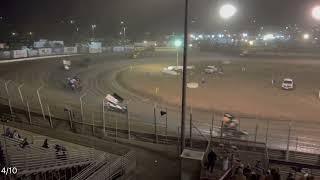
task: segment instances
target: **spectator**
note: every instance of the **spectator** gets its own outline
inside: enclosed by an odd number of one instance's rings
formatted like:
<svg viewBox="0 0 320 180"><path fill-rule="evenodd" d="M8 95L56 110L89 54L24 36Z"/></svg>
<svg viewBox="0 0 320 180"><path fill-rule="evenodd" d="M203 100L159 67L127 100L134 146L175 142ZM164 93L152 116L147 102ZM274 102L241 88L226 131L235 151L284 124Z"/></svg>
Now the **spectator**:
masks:
<svg viewBox="0 0 320 180"><path fill-rule="evenodd" d="M66 148L60 145L56 144L55 146L56 152L56 158L59 159L66 159L67 157L66 152L67 152Z"/></svg>
<svg viewBox="0 0 320 180"><path fill-rule="evenodd" d="M244 176L242 168L239 167L236 171L236 173L233 179L236 180L246 180L246 176Z"/></svg>
<svg viewBox="0 0 320 180"><path fill-rule="evenodd" d="M2 147L0 144L0 167L4 167L6 163L5 162L5 158L4 153L2 149Z"/></svg>
<svg viewBox="0 0 320 180"><path fill-rule="evenodd" d="M27 142L27 138L23 138L25 139L20 143L20 147L23 148L24 148L28 145L30 144Z"/></svg>
<svg viewBox="0 0 320 180"><path fill-rule="evenodd" d="M42 147L45 148L49 148L48 141L48 139L45 139L43 144Z"/></svg>
<svg viewBox="0 0 320 180"><path fill-rule="evenodd" d="M271 171L269 170L267 170L265 179L268 180L272 180Z"/></svg>
<svg viewBox="0 0 320 180"><path fill-rule="evenodd" d="M279 173L279 169L272 169L271 171L271 175L273 180L281 180L281 177Z"/></svg>
<svg viewBox="0 0 320 180"><path fill-rule="evenodd" d="M57 144L55 146L56 152L59 152L61 150L61 146Z"/></svg>
<svg viewBox="0 0 320 180"><path fill-rule="evenodd" d="M213 171L213 169L215 165L216 159L217 161L217 156L213 149L211 149L209 153L207 159L208 157L208 161L207 170L211 169L210 170L211 174Z"/></svg>
<svg viewBox="0 0 320 180"><path fill-rule="evenodd" d="M14 129L13 134L13 138L17 140L22 141L23 140L16 129L15 131Z"/></svg>
<svg viewBox="0 0 320 180"><path fill-rule="evenodd" d="M252 171L251 172L251 168L249 164L243 169L243 173L247 178L248 179L249 178Z"/></svg>
<svg viewBox="0 0 320 180"><path fill-rule="evenodd" d="M288 178L287 176L286 180L294 180L295 179L293 173L289 173Z"/></svg>
<svg viewBox="0 0 320 180"><path fill-rule="evenodd" d="M13 137L13 133L11 131L9 127L7 127L5 132L5 136L8 137L12 138Z"/></svg>
<svg viewBox="0 0 320 180"><path fill-rule="evenodd" d="M257 174L253 171L252 171L250 176L248 180L258 180L258 178Z"/></svg>
<svg viewBox="0 0 320 180"><path fill-rule="evenodd" d="M255 168L255 172L257 175L259 180L260 176L261 176L265 173L264 172L261 161L257 161L254 170Z"/></svg>
<svg viewBox="0 0 320 180"><path fill-rule="evenodd" d="M306 179L307 180L314 180L315 179L314 176L310 175L308 175Z"/></svg>

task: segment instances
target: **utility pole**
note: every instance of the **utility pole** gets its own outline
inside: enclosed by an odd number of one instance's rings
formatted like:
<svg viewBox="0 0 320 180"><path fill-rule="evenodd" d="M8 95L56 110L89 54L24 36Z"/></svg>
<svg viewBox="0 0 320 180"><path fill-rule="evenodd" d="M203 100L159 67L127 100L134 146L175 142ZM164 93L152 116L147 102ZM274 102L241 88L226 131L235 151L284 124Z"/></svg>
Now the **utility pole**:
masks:
<svg viewBox="0 0 320 180"><path fill-rule="evenodd" d="M181 119L181 138L180 147L181 145L180 151L180 155L183 151L185 146L185 119L186 113L185 115L186 109L186 90L187 72L187 59L188 41L188 16L189 4L189 0L185 0L185 10L184 29L184 43L183 62L183 69L182 88L182 101L181 106L182 104Z"/></svg>

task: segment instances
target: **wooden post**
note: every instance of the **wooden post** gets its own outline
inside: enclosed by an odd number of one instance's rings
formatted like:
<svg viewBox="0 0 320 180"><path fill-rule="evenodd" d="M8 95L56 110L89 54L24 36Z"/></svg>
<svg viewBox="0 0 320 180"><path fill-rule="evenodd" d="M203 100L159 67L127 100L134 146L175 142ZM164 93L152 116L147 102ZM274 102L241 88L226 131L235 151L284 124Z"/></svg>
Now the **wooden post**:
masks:
<svg viewBox="0 0 320 180"><path fill-rule="evenodd" d="M69 121L70 129L72 129L73 128L72 123L72 117L71 110L68 109Z"/></svg>
<svg viewBox="0 0 320 180"><path fill-rule="evenodd" d="M289 159L290 145L291 131L292 125L292 121L290 121L289 126L288 138L287 142L286 157L287 162Z"/></svg>
<svg viewBox="0 0 320 180"><path fill-rule="evenodd" d="M53 128L52 120L50 108L48 104L47 103L47 107L49 118L50 127Z"/></svg>
<svg viewBox="0 0 320 180"><path fill-rule="evenodd" d="M215 113L213 112L212 117L211 126L212 132L214 128L214 123Z"/></svg>
<svg viewBox="0 0 320 180"><path fill-rule="evenodd" d="M8 84L12 81L11 80L7 80L9 81L5 82L5 88L8 100L8 104L10 109L11 116L13 113L13 109L12 108L11 101L8 88Z"/></svg>
<svg viewBox="0 0 320 180"><path fill-rule="evenodd" d="M190 140L190 146L192 149L192 111L191 109L190 116L190 131L189 129L190 133L190 138L189 136Z"/></svg>
<svg viewBox="0 0 320 180"><path fill-rule="evenodd" d="M46 120L43 107L40 95L40 92L39 92L43 87L42 85L41 87L37 89L37 94L38 98L42 113L44 121L46 121Z"/></svg>
<svg viewBox="0 0 320 180"><path fill-rule="evenodd" d="M30 126L32 123L31 114L28 100L26 103L28 112L29 122Z"/></svg>
<svg viewBox="0 0 320 180"><path fill-rule="evenodd" d="M118 118L116 118L115 131L115 140L117 143L117 138L118 124Z"/></svg>
<svg viewBox="0 0 320 180"><path fill-rule="evenodd" d="M105 124L105 113L104 104L104 100L103 98L102 105L102 113L103 127L103 134L105 137L106 134L106 132L105 127L106 129Z"/></svg>
<svg viewBox="0 0 320 180"><path fill-rule="evenodd" d="M24 101L21 89L24 85L25 84L22 84L18 86L18 91L22 102L24 105Z"/></svg>
<svg viewBox="0 0 320 180"><path fill-rule="evenodd" d="M223 136L223 127L224 123L225 122L221 121L220 134L220 138L224 137Z"/></svg>
<svg viewBox="0 0 320 180"><path fill-rule="evenodd" d="M254 139L255 143L257 142L257 138L258 128L258 124L256 124L255 133Z"/></svg>
<svg viewBox="0 0 320 180"><path fill-rule="evenodd" d="M154 105L154 130L155 138L155 142L158 143L157 127L156 114L156 105Z"/></svg>
<svg viewBox="0 0 320 180"><path fill-rule="evenodd" d="M130 120L128 107L127 105L126 117L128 125L128 139L131 139L131 133Z"/></svg>
<svg viewBox="0 0 320 180"><path fill-rule="evenodd" d="M268 145L268 141L269 127L269 120L267 120L267 128L266 132L265 143L267 147Z"/></svg>
<svg viewBox="0 0 320 180"><path fill-rule="evenodd" d="M94 137L95 132L94 131L94 125L95 127L94 120L94 113L92 113L92 133Z"/></svg>
<svg viewBox="0 0 320 180"><path fill-rule="evenodd" d="M167 139L168 133L168 111L166 106L166 113L165 126L165 130L166 142L168 145L168 137Z"/></svg>
<svg viewBox="0 0 320 180"><path fill-rule="evenodd" d="M210 145L211 143L213 138L212 133L213 131L210 127Z"/></svg>
<svg viewBox="0 0 320 180"><path fill-rule="evenodd" d="M180 147L181 149L180 144L180 128L179 125L177 129L178 129L177 133L178 131L177 142L178 140L177 147L178 153L180 156Z"/></svg>

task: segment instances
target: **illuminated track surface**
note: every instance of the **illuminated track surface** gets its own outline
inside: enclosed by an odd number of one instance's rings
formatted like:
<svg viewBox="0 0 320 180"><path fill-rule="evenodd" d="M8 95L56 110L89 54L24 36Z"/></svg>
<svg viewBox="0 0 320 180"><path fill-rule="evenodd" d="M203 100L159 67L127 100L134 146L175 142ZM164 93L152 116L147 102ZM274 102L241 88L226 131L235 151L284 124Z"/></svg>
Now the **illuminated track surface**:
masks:
<svg viewBox="0 0 320 180"><path fill-rule="evenodd" d="M12 80L8 85L9 93L13 106L23 107L18 90L18 86L24 84L21 88L24 101L28 101L33 111L41 112L36 91L39 87L44 86L40 91L41 98L44 105L50 105L51 113L57 117L68 118L67 114L63 111L66 106L72 108L78 118L80 115L80 96L86 94L83 99L84 105L84 122L91 123L93 114L95 125L102 125L102 102L104 97L108 93L116 92L128 100L132 131L136 131L154 133L154 120L153 107L157 103L157 112L156 112L158 128L158 133L164 135L164 130L165 118L159 115L160 108L168 107L168 134L177 136L180 123L180 116L178 107L168 105L158 102L153 97L142 97L125 89L118 84L115 79L116 72L131 66L143 64L161 63L174 64L175 60L174 54L163 54L155 57L136 60L127 59L123 56L115 55L94 56L87 67L87 62L83 61L84 57L80 56L76 57L69 57L73 64L71 71L64 71L62 64L61 59L36 60L34 61L18 62L0 65L0 72L2 81L1 90L1 97L6 98L6 94L4 86L5 81ZM289 129L289 125L288 121L269 120L269 129L267 119L259 118L260 119L248 117L241 117L241 129L248 132L249 136L244 138L252 141L267 142L269 147L280 149L287 149ZM317 122L293 121L290 136L289 150L295 150L314 153L319 152L320 141L317 140L319 126ZM193 124L200 129L203 134L209 135L209 130L211 126L212 112L208 112L194 109L193 112ZM241 58L211 54L203 54L202 55L192 56L190 63L197 61L241 60ZM127 123L125 117L116 113L107 112L105 116L107 122L107 126L114 127L115 119L118 118L117 124L119 128L126 128ZM65 79L75 75L79 76L82 82L83 88L81 92L75 92L65 87ZM219 136L222 113L217 112L213 124L214 136ZM187 128L186 136L189 136L189 117L186 122ZM193 138L200 138L200 135L194 131ZM258 129L256 135L256 124L259 124Z"/></svg>

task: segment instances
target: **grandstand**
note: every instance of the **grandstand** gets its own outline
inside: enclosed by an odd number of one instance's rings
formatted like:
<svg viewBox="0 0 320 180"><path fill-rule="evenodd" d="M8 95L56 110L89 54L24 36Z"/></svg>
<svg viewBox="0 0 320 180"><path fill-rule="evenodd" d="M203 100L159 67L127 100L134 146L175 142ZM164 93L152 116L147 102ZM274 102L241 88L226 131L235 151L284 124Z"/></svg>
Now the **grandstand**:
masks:
<svg viewBox="0 0 320 180"><path fill-rule="evenodd" d="M98 150L58 140L24 131L21 130L3 126L0 131L1 135L0 139L2 148L5 155L6 167L16 167L18 171L15 175L11 174L11 178L16 179L72 179L70 178L79 179L94 179L96 172L109 172L109 176L104 177L121 176L125 173L124 167L128 166L132 159L128 160L134 156L132 152L123 157ZM19 134L22 138L27 138L30 144L22 148L21 145L21 140L10 137L4 136L7 128L11 130L17 130ZM43 143L46 138L48 141L48 148L42 147ZM2 173L1 179L5 177Z"/></svg>

